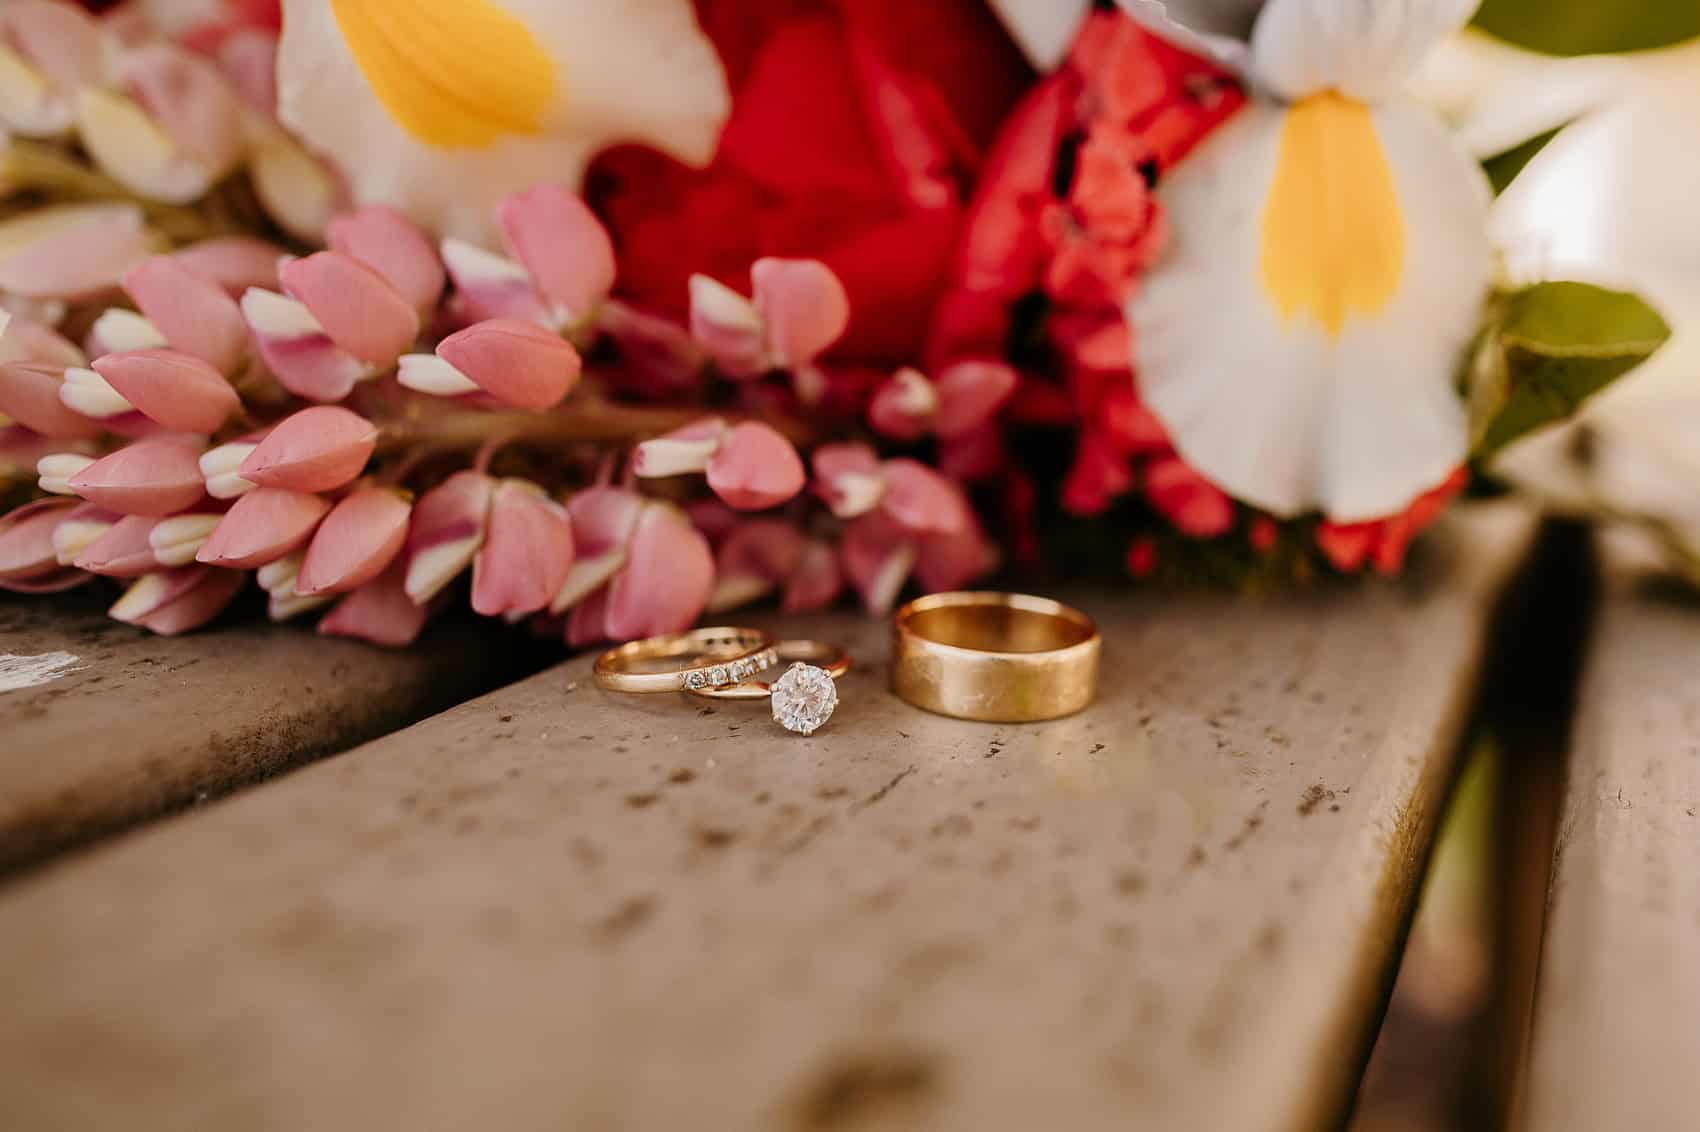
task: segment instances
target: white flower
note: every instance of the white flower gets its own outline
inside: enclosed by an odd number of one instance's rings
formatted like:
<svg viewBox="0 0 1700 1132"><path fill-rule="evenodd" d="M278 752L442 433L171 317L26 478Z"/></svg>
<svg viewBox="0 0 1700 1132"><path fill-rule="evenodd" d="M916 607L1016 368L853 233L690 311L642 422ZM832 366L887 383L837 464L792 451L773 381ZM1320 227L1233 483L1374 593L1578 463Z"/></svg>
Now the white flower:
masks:
<svg viewBox="0 0 1700 1132"><path fill-rule="evenodd" d="M718 56L696 23L690 0L287 0L278 69L279 111L283 121L342 168L360 202L393 204L439 234L495 245L493 204L505 194L546 180L576 184L590 158L609 143L646 142L694 164L708 161L731 103Z"/></svg>
<svg viewBox="0 0 1700 1132"><path fill-rule="evenodd" d="M1585 405L1577 424L1537 435L1508 449L1496 467L1523 487L1565 507L1608 511L1655 521L1700 561L1700 229L1692 221L1700 186L1700 44L1625 55L1556 59L1514 49L1477 33L1460 37L1432 62L1426 91L1483 155L1499 152L1523 138L1572 122L1532 160L1494 207L1492 229L1515 282L1561 276L1637 292L1654 305L1674 330L1671 340L1652 360Z"/></svg>
<svg viewBox="0 0 1700 1132"><path fill-rule="evenodd" d="M1131 15L1237 69L1251 90L1252 102L1175 168L1160 189L1175 234L1169 256L1143 282L1128 308L1141 391L1187 463L1239 499L1285 518L1317 510L1335 522L1365 521L1397 513L1448 477L1468 456L1467 419L1456 384L1493 280L1494 259L1487 232L1492 191L1481 169L1436 113L1406 95L1406 85L1430 51L1467 21L1476 0L1170 0L1123 0Z"/></svg>

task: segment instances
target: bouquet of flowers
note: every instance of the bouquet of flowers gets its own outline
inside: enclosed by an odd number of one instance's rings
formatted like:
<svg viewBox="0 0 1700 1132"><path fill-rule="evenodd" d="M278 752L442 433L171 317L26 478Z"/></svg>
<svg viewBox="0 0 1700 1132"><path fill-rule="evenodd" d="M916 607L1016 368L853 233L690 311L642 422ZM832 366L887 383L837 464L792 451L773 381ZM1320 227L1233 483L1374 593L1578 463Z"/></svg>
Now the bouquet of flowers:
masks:
<svg viewBox="0 0 1700 1132"><path fill-rule="evenodd" d="M1250 583L1400 568L1412 539L1511 441L1559 421L1659 349L1669 330L1631 293L1548 279L1511 284L1490 237L1495 183L1448 119L1417 95L1419 69L1470 15L1470 3L1125 3L1125 11L1044 0L697 0L130 0L96 16L67 0L13 0L0 10L0 415L0 490L17 504L0 522L0 588L37 593L117 578L116 618L169 634L207 624L254 579L277 620L320 614L320 632L408 644L469 575L472 608L578 643L672 632L711 612L776 597L786 610L822 609L852 591L870 611L891 608L904 588L956 589L1001 568L1041 568L1083 547L1135 575Z"/></svg>

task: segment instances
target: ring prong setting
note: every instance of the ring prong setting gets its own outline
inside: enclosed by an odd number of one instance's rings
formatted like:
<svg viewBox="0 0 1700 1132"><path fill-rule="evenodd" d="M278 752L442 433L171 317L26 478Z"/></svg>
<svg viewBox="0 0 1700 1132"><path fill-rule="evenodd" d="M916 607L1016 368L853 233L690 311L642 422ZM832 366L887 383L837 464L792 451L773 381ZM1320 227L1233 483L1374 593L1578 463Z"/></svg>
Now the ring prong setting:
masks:
<svg viewBox="0 0 1700 1132"><path fill-rule="evenodd" d="M772 686L771 703L774 720L789 731L806 736L812 734L828 721L837 705L838 695L835 681L825 669L799 661L792 664Z"/></svg>

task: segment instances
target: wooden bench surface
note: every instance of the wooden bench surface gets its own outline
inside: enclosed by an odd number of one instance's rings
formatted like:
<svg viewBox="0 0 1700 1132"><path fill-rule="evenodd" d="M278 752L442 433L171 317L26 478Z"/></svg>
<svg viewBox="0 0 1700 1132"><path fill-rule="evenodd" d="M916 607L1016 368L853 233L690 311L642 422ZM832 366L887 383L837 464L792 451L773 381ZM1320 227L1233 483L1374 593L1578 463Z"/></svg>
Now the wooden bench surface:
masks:
<svg viewBox="0 0 1700 1132"><path fill-rule="evenodd" d="M807 626L842 638L865 663L847 679L838 717L811 740L778 733L759 706L607 696L591 686L583 658L358 749L30 876L0 893L0 967L10 978L0 1042L0 1103L15 1128L203 1128L944 1129L1303 1128L1337 1117L1368 1046L1484 647L1489 610L1531 530L1522 514L1491 512L1460 524L1440 566L1404 584L1259 602L1158 596L1082 602L1104 622L1108 644L1101 702L1074 720L1028 727L964 724L912 710L885 692L883 626L846 614Z"/></svg>
<svg viewBox="0 0 1700 1132"><path fill-rule="evenodd" d="M1693 597L1651 588L1618 558L1584 676L1559 823L1538 981L1521 1126L1533 1132L1593 1132L1600 1129L1682 1132L1700 1127L1700 606Z"/></svg>
<svg viewBox="0 0 1700 1132"><path fill-rule="evenodd" d="M393 653L253 621L180 639L157 638L104 617L111 596L78 591L51 599L0 599L0 688L0 755L0 870L269 774L395 729L499 684L520 672L513 656L485 654L490 635L470 623L444 627L413 652Z"/></svg>

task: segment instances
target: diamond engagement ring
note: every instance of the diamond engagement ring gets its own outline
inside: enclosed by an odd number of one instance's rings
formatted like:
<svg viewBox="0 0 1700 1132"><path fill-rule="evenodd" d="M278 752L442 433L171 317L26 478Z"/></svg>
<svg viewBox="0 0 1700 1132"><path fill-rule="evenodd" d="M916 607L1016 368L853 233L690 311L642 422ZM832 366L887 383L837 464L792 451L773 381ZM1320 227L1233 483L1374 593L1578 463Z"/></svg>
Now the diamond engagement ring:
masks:
<svg viewBox="0 0 1700 1132"><path fill-rule="evenodd" d="M597 684L606 690L628 693L659 693L685 691L705 691L737 685L779 662L770 634L746 628L714 627L646 639L610 649L597 658L592 673Z"/></svg>
<svg viewBox="0 0 1700 1132"><path fill-rule="evenodd" d="M850 670L850 657L841 646L817 641L795 640L781 642L774 646L778 663L791 662L785 672L774 682L746 681L730 687L692 691L705 698L747 700L770 699L773 719L789 731L809 736L826 723L837 706L838 696L835 680Z"/></svg>

